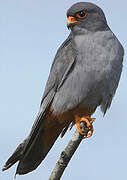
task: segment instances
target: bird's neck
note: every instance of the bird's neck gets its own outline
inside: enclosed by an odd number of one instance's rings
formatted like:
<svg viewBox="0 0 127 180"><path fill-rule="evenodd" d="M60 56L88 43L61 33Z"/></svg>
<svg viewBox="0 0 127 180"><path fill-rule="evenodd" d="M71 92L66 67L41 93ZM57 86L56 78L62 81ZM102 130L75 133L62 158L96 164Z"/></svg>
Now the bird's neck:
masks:
<svg viewBox="0 0 127 180"><path fill-rule="evenodd" d="M72 33L73 36L78 35L82 35L90 33L93 33L99 31L105 31L109 30L109 29L108 25L103 25L105 26L101 26L101 28L97 26L93 26L93 28L88 27L86 28L87 27L75 26L71 29Z"/></svg>

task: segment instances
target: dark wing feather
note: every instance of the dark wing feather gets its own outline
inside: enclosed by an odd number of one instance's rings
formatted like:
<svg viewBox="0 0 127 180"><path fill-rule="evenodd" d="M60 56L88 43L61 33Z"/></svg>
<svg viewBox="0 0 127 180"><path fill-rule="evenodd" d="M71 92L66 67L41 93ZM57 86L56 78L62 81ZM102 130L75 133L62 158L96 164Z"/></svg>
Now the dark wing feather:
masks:
<svg viewBox="0 0 127 180"><path fill-rule="evenodd" d="M72 38L71 37L71 33L69 36L61 46L58 50L51 68L50 74L47 82L43 97L42 99L39 113L32 128L31 132L28 138L28 140L25 147L24 153L25 153L33 141L33 139L36 135L37 134L40 127L42 128L41 124L45 115L45 114L53 99L55 95L55 94L62 85L66 78L68 74L71 70L74 64L76 55L74 48L72 46L73 43L71 43ZM71 52L71 55L70 54ZM71 57L71 60L70 58Z"/></svg>
<svg viewBox="0 0 127 180"><path fill-rule="evenodd" d="M32 129L29 135L25 141L19 145L15 152L12 155L8 160L5 165L3 169L4 170L8 169L9 168L15 163L18 161L20 161L18 165L17 172L17 173L21 174L20 169L24 174L32 170L30 168L25 171L25 170L22 171L22 163L28 159L29 159L29 157L34 148L36 141L38 142L37 138L41 136L38 134L43 132L43 120L48 109L56 93L60 88L63 84L67 77L67 76L71 71L75 62L76 52L73 46L72 39L72 35L70 34L69 36L61 46L58 50L51 68L50 74L47 82L43 97L41 102L40 109L40 110L36 119L32 127ZM34 169L38 166L41 161L41 159L40 158L40 162L38 162L36 166L32 169ZM38 145L41 146L41 145L42 144ZM44 158L42 157L41 157L42 159Z"/></svg>
<svg viewBox="0 0 127 180"><path fill-rule="evenodd" d="M65 76L72 66L73 63L75 59L75 50L73 46L72 40L72 36L71 33L68 37L60 47L57 52L55 58L51 67L51 68L48 80L46 84L46 85L43 96L41 103L42 106L42 104L46 96L47 96L51 89L52 89L56 92L58 88L58 87L61 83L61 81L65 80L66 77ZM73 58L70 58L71 57Z"/></svg>

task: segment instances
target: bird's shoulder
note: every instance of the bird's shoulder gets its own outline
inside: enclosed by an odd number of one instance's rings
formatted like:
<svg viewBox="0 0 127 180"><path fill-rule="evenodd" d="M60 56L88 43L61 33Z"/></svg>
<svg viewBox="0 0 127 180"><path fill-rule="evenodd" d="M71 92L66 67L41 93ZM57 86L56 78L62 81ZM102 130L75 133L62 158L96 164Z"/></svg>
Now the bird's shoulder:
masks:
<svg viewBox="0 0 127 180"><path fill-rule="evenodd" d="M115 35L111 30L109 27L107 30L102 31L90 32L92 31L87 31L84 33L83 33L80 35L75 36L75 43L77 48L79 52L84 54L85 56L88 52L89 56L90 54L92 55L91 51L95 53L95 51L100 51L104 53L108 53L112 52L116 55L117 54L121 56L122 56L124 55L124 51L123 47L120 42Z"/></svg>
<svg viewBox="0 0 127 180"><path fill-rule="evenodd" d="M106 31L101 31L95 34L95 39L96 39L98 44L100 43L101 46L105 48L106 51L110 53L111 51L114 55L118 55L122 57L124 56L124 49L122 45L116 36L112 31L110 28Z"/></svg>

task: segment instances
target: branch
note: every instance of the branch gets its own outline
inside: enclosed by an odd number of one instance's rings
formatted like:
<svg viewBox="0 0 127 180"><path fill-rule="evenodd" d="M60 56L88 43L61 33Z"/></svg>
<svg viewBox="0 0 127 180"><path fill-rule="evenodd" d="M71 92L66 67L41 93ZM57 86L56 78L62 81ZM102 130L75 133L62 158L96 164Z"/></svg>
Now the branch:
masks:
<svg viewBox="0 0 127 180"><path fill-rule="evenodd" d="M84 138L87 138L85 137L78 132L78 130L76 130L72 138L64 150L61 154L59 159L57 163L56 162L56 166L52 172L49 178L49 180L60 180L61 177L64 171L72 157L79 145ZM82 123L83 130L87 133L89 132L89 130L87 126L82 121L83 125Z"/></svg>

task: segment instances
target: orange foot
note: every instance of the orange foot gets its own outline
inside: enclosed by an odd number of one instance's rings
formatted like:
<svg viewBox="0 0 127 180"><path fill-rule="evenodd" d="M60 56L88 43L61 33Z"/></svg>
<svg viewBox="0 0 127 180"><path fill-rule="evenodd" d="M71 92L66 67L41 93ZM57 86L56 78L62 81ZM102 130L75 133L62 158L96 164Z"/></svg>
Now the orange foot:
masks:
<svg viewBox="0 0 127 180"><path fill-rule="evenodd" d="M76 123L79 133L83 135L88 138L92 136L94 130L93 127L92 123L95 121L95 118L92 118L88 116L86 116L79 119L79 118L76 119ZM84 127L82 122L85 122L85 126Z"/></svg>

